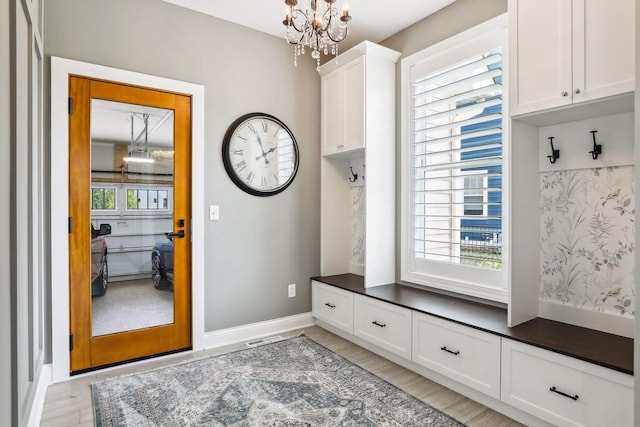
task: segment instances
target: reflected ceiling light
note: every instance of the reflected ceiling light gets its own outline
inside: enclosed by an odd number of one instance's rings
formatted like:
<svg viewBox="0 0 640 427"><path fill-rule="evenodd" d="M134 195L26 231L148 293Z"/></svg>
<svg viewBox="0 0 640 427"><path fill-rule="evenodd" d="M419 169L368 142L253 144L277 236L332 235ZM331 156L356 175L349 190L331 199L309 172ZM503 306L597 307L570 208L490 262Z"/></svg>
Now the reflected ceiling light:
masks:
<svg viewBox="0 0 640 427"><path fill-rule="evenodd" d="M338 0L300 0L301 6L298 0L285 0L286 8L283 24L287 27L285 37L287 42L294 45L294 65L297 65L297 57L305 53L305 48L310 49L312 58L316 59L317 65L316 70L319 71L320 65L320 51L327 55L330 51L332 55L338 56L338 43L344 40L348 34L348 29L347 25L351 18L347 3L344 4L342 16L338 17L338 12L334 4ZM325 8L320 8L317 3L326 3Z"/></svg>
<svg viewBox="0 0 640 427"><path fill-rule="evenodd" d="M143 113L144 114L131 113L131 141L129 149L129 156L123 158L123 161L127 163L154 163L155 161L150 155L148 147L148 124L149 114ZM144 121L144 130L143 128L144 140L140 143L136 143L134 136L134 119L137 117Z"/></svg>

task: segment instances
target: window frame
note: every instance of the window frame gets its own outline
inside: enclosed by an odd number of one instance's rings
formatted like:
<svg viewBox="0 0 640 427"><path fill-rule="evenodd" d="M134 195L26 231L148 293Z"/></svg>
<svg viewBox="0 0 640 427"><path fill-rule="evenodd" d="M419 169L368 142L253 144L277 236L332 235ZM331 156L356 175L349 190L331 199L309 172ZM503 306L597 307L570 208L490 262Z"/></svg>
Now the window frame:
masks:
<svg viewBox="0 0 640 427"><path fill-rule="evenodd" d="M510 167L509 158L508 69L508 51L507 14L503 14L405 58L401 62L401 207L401 280L411 283L503 303L508 301L510 269L509 255L510 223ZM434 261L426 262L413 256L413 211L414 207L412 189L412 121L413 77L417 75L426 75L449 67L481 53L486 52L500 46L502 50L502 239L502 270L494 270Z"/></svg>
<svg viewBox="0 0 640 427"><path fill-rule="evenodd" d="M117 186L113 185L109 183L96 182L91 184L91 199L92 207L91 209L92 215L109 215L116 214L120 206L118 199L118 191ZM93 208L93 202L94 190L108 190L113 191L114 195L114 203L115 205L113 209L101 209Z"/></svg>

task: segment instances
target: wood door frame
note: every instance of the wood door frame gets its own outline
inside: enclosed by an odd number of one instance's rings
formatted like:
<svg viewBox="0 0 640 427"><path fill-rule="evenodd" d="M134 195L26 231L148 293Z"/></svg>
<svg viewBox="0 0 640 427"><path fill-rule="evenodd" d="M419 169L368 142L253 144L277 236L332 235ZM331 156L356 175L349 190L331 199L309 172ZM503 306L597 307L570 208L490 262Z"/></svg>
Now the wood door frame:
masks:
<svg viewBox="0 0 640 427"><path fill-rule="evenodd" d="M51 273L52 377L53 382L68 380L70 375L69 330L69 272L68 211L69 193L68 189L69 173L69 117L68 112L69 76L76 75L101 80L105 80L188 95L192 97L192 205L192 258L191 262L192 276L192 351L204 350L204 281L205 277L204 240L205 209L204 194L204 87L201 85L56 57L51 57L51 197L52 201L51 222Z"/></svg>

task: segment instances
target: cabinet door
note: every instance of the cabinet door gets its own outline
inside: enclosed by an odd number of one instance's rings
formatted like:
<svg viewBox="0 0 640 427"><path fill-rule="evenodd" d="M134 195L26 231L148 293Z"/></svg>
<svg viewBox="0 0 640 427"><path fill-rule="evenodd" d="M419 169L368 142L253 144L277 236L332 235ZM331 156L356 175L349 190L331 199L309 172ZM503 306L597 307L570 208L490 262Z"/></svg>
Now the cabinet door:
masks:
<svg viewBox="0 0 640 427"><path fill-rule="evenodd" d="M501 354L500 337L495 335L422 313L413 312L412 360L417 363L449 377L459 382L493 397L499 400L500 396L500 360Z"/></svg>
<svg viewBox="0 0 640 427"><path fill-rule="evenodd" d="M337 153L344 146L345 106L345 95L344 91L345 81L345 74L344 69L340 68L323 77L321 83L322 96L321 97L321 120L322 156Z"/></svg>
<svg viewBox="0 0 640 427"><path fill-rule="evenodd" d="M557 425L574 427L601 426L629 427L633 425L633 377L622 373L508 339L502 339L502 369L501 400L507 403Z"/></svg>
<svg viewBox="0 0 640 427"><path fill-rule="evenodd" d="M384 302L366 296L354 295L354 335L378 346L407 359L411 359L412 320L412 311L408 309Z"/></svg>
<svg viewBox="0 0 640 427"><path fill-rule="evenodd" d="M345 97L344 120L344 146L341 151L349 151L365 147L364 120L365 122L365 91L364 84L365 78L364 57L361 57L344 66L344 81L345 85L344 90Z"/></svg>
<svg viewBox="0 0 640 427"><path fill-rule="evenodd" d="M324 321L353 335L353 293L349 291L344 290L317 282L312 281L312 310L313 316L320 320Z"/></svg>
<svg viewBox="0 0 640 427"><path fill-rule="evenodd" d="M635 12L633 0L573 0L573 103L581 102L634 91L634 20Z"/></svg>
<svg viewBox="0 0 640 427"><path fill-rule="evenodd" d="M510 109L513 116L571 104L572 82L572 34L571 25L572 7L571 0L509 0L509 32L510 44L509 55L510 73L512 81L510 85Z"/></svg>

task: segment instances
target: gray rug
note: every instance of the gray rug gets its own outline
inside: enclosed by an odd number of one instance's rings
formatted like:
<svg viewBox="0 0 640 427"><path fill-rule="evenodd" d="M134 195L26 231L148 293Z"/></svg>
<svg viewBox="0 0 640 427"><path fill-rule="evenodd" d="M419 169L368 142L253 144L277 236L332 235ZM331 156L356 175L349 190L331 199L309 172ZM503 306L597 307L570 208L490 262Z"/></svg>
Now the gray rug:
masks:
<svg viewBox="0 0 640 427"><path fill-rule="evenodd" d="M328 426L462 426L462 424L304 336L300 336L270 344L95 383L92 387L96 423L98 427L115 426Z"/></svg>

